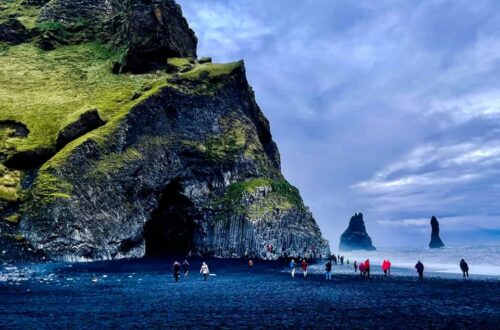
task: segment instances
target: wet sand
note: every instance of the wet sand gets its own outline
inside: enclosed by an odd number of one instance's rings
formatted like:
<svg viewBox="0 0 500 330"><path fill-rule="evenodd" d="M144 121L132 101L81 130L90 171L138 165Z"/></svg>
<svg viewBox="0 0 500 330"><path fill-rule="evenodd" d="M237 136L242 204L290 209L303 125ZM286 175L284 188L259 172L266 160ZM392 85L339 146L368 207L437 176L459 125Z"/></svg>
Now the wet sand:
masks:
<svg viewBox="0 0 500 330"><path fill-rule="evenodd" d="M338 328L361 329L398 329L402 328L425 329L435 328L466 329L497 329L500 322L500 284L494 280L473 280L429 278L420 283L415 276L393 276L386 278L377 274L366 280L357 275L334 275L332 281L326 281L321 274L311 274L305 281L299 270L294 280L284 270L287 266L282 263L257 263L253 270L237 261L208 260L212 272L217 274L204 283L198 272L200 261L192 261L191 275L175 284L169 271L170 260L149 260L57 267L33 279L16 284L0 283L0 328L54 329L67 328L81 329L100 328L146 328L150 329L181 328L277 328L294 327L324 329ZM98 279L97 283L90 281L94 277Z"/></svg>

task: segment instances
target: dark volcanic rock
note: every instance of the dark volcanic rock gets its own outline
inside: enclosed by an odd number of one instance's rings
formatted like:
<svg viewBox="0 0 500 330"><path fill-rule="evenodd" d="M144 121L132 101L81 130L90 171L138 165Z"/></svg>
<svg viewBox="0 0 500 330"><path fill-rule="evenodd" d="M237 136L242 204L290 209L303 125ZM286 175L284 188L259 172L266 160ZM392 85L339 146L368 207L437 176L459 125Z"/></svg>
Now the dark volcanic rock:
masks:
<svg viewBox="0 0 500 330"><path fill-rule="evenodd" d="M359 213L354 215L350 220L349 225L345 232L341 235L339 249L344 251L355 250L376 250L376 248L372 245L372 241L366 231L365 224L363 218L363 214Z"/></svg>
<svg viewBox="0 0 500 330"><path fill-rule="evenodd" d="M432 229L431 236L431 240L429 244L429 248L441 248L445 246L440 237L439 234L440 229L439 228L439 223L435 216L432 216L430 224Z"/></svg>
<svg viewBox="0 0 500 330"><path fill-rule="evenodd" d="M329 253L328 242L322 238L320 230L308 209L304 206L297 190L286 182L281 174L279 153L271 135L268 122L256 104L253 93L246 80L244 67L242 62L230 72L214 81L201 81L200 84L210 87L210 91L193 93L166 87L137 105L111 131L108 124L93 132L106 131L106 141L89 139L77 146L58 169L42 168L28 199L20 225L22 233L34 247L54 259L67 260L90 260L113 259L170 253L225 257L242 257L246 252L259 258L275 258L293 255L321 256ZM273 247L272 252L267 250L270 243Z"/></svg>
<svg viewBox="0 0 500 330"><path fill-rule="evenodd" d="M112 42L115 47L122 50L123 55L119 62L113 64L114 72L128 71L143 72L166 65L166 57L191 57L196 58L197 39L194 32L190 28L182 13L180 6L176 4L174 0L131 0L127 1L117 0L53 0L44 7L40 16L41 21L55 21L63 24L70 29L75 25L80 26L82 21L87 22L86 28L95 32L101 38Z"/></svg>
<svg viewBox="0 0 500 330"><path fill-rule="evenodd" d="M129 46L126 60L124 64L124 69L136 72L145 71L151 63L164 64L167 57L191 57L196 58L197 39L194 33L189 27L187 22L183 16L179 5L172 0L143 0L141 1L134 1L130 9L130 17L129 30L124 33L121 37Z"/></svg>
<svg viewBox="0 0 500 330"><path fill-rule="evenodd" d="M60 149L73 140L101 126L105 124L105 123L100 117L97 109L91 109L81 114L76 120L69 124L59 131L56 142L56 148Z"/></svg>
<svg viewBox="0 0 500 330"><path fill-rule="evenodd" d="M20 151L7 158L4 164L10 168L15 169L33 169L39 167L54 155L54 150L47 148L39 148L32 150Z"/></svg>
<svg viewBox="0 0 500 330"><path fill-rule="evenodd" d="M5 42L9 44L15 45L19 44L24 43L30 40L32 36L31 31L27 30L25 26L15 18L11 18L4 22L0 22L0 42Z"/></svg>

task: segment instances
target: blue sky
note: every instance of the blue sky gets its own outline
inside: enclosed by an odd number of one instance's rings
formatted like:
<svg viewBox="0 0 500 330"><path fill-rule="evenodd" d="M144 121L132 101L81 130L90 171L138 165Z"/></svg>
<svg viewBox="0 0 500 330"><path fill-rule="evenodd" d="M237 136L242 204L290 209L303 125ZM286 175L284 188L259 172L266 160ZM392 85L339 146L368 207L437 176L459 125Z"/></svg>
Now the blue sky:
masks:
<svg viewBox="0 0 500 330"><path fill-rule="evenodd" d="M428 245L431 215L436 215L440 221L443 240L450 245L500 243L500 1L431 0L427 1L255 0L178 0L190 24L199 37L199 56L212 56L217 63L245 59L249 81L255 89L258 102L271 123L272 133L281 151L283 172L290 182L298 187L332 247L336 249L339 237L355 212L363 212L368 230L376 246L411 245Z"/></svg>

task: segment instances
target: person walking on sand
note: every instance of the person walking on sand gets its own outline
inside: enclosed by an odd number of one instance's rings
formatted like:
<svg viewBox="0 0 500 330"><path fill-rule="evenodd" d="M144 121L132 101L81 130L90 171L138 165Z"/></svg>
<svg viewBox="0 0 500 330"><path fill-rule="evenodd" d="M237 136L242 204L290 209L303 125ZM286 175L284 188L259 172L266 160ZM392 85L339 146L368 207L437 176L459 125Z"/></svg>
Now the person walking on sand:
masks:
<svg viewBox="0 0 500 330"><path fill-rule="evenodd" d="M188 261L186 260L185 259L182 265L183 270L185 278L186 276L187 278L189 271L189 267L190 265Z"/></svg>
<svg viewBox="0 0 500 330"><path fill-rule="evenodd" d="M327 280L331 280L332 263L330 260L328 260L325 266L325 279Z"/></svg>
<svg viewBox="0 0 500 330"><path fill-rule="evenodd" d="M355 273L357 273L358 267L357 261L354 261L354 265L353 263Z"/></svg>
<svg viewBox="0 0 500 330"><path fill-rule="evenodd" d="M361 262L359 265L359 269L361 277L364 277L365 275L365 267L364 262Z"/></svg>
<svg viewBox="0 0 500 330"><path fill-rule="evenodd" d="M308 265L305 259L303 259L301 265L301 266L303 273L304 278L307 278L307 273L308 275L307 271Z"/></svg>
<svg viewBox="0 0 500 330"><path fill-rule="evenodd" d="M289 266L291 273L292 278L294 278L296 268L296 264L294 259L292 258L290 262Z"/></svg>
<svg viewBox="0 0 500 330"><path fill-rule="evenodd" d="M365 272L367 277L370 278L370 263L369 259L367 259L364 264Z"/></svg>
<svg viewBox="0 0 500 330"><path fill-rule="evenodd" d="M464 259L461 259L460 263L460 267L462 271L463 275L464 278L469 276L468 272L469 270L468 264L466 263Z"/></svg>
<svg viewBox="0 0 500 330"><path fill-rule="evenodd" d="M420 259L415 266L416 269L419 275L419 279L420 281L423 280L424 265L420 262Z"/></svg>
<svg viewBox="0 0 500 330"><path fill-rule="evenodd" d="M384 260L381 267L384 273L384 276L387 276L388 274L388 268L389 270L388 261L386 260Z"/></svg>
<svg viewBox="0 0 500 330"><path fill-rule="evenodd" d="M173 276L175 280L175 282L177 282L179 281L180 271L180 263L176 261L173 264L172 268L173 272Z"/></svg>
<svg viewBox="0 0 500 330"><path fill-rule="evenodd" d="M207 278L209 275L209 270L208 265L204 262L203 261L200 271L200 273L203 274L205 282L206 280L207 282Z"/></svg>

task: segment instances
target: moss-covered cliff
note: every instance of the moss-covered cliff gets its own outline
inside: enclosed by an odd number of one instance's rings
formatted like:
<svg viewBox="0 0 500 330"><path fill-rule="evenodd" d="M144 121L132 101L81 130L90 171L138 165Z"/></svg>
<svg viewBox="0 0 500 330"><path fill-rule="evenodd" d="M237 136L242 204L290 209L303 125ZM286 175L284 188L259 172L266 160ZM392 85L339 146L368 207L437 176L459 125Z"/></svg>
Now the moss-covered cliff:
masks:
<svg viewBox="0 0 500 330"><path fill-rule="evenodd" d="M190 253L228 257L242 256L246 251L259 257L275 258L283 255L324 254L328 252L328 245L299 194L281 175L279 153L272 139L268 122L255 102L253 93L246 80L244 63L214 64L208 59L196 60L196 38L182 16L180 8L171 0L140 0L120 1L88 0L16 1L12 0L0 3L0 186L1 248L7 250L3 258L18 258L37 254L60 260L97 260L171 253L179 254ZM98 9L98 19L90 22L88 16ZM272 253L266 250L269 244L273 245Z"/></svg>

